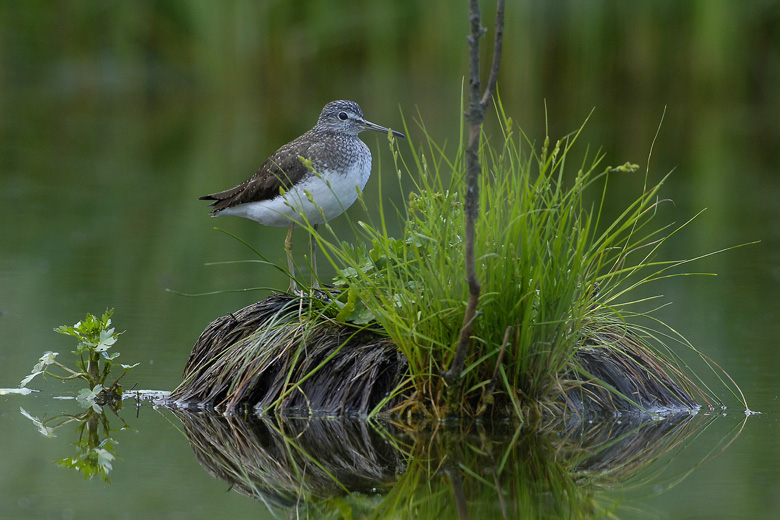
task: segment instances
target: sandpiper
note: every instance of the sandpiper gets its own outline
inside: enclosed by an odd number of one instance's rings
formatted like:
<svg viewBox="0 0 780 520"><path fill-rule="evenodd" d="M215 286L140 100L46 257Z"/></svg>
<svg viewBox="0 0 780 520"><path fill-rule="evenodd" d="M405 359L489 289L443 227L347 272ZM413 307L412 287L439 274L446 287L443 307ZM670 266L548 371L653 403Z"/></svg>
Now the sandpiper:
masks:
<svg viewBox="0 0 780 520"><path fill-rule="evenodd" d="M199 200L212 200L211 216L234 215L250 219L267 226L288 226L285 247L290 277L290 292L296 291L292 255L292 231L294 226L310 224L316 229L317 225L330 220L341 214L356 201L360 190L364 188L370 175L372 158L369 148L358 138L358 134L366 129L406 137L401 133L367 121L357 103L343 99L326 104L312 129L280 148L263 163L253 176L232 189L200 197ZM312 239L310 235L312 266L317 284L316 261ZM310 161L310 168L304 161Z"/></svg>

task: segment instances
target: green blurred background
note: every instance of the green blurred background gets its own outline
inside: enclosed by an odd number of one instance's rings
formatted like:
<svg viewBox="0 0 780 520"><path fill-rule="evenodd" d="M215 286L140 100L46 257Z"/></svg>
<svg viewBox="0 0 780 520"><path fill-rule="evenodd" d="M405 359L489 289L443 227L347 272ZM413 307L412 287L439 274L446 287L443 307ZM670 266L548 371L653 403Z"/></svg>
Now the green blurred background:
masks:
<svg viewBox="0 0 780 520"><path fill-rule="evenodd" d="M233 186L248 177L274 149L312 127L326 101L353 98L372 122L400 129L402 112L410 126L409 140L400 147L420 146L423 137L413 120L421 116L430 135L453 151L458 138L463 77L466 72L467 2L219 1L32 1L0 2L0 387L15 387L45 349L67 352L72 346L51 329L114 306L122 361L142 363L129 376L143 388L170 389L176 385L192 343L210 320L264 297L268 292L232 292L190 299L165 290L193 293L261 286L286 287L286 281L270 268L256 264L204 266L208 262L253 258L241 244L212 229L216 224L256 245L273 260L282 263L284 229L268 229L238 218L209 219L200 195ZM780 5L776 1L666 0L649 2L508 1L499 90L505 109L534 142L560 137L578 128L593 110L574 158L603 149L606 164L639 163L644 171L655 133L666 110L650 164L651 183L675 169L661 194L675 203L661 206L660 222L684 222L705 207L707 211L662 249L663 259L687 258L749 241L762 242L692 264L687 271L717 272L720 277L688 277L657 284L650 292L675 303L657 314L732 373L745 390L752 409L777 412L780 269ZM712 464L728 464L731 477L697 476L715 494L695 499L697 514L706 519L751 510L753 518L778 511L777 420L769 412L753 421L738 442ZM88 494L102 483L72 483L40 450L46 441L18 416L19 397L0 397L0 429L7 431L8 446L0 448L0 506L10 518L46 516L71 495L34 494L35 483ZM200 518L212 510L258 511L248 500L224 494L209 477L195 472L196 484L183 482L157 510ZM185 445L168 460L136 461L137 455L125 454L128 484L145 501L155 480L137 481L137 463L154 475L174 474L192 458ZM642 174L611 179L607 213L616 215L642 190ZM379 193L377 170L393 171L384 137L363 134L374 155L374 176L365 190L371 213ZM215 488L205 509L175 498L187 487ZM692 491L681 485L662 497L661 510L687 507ZM493 2L483 2L485 63L491 52ZM157 438L177 436L147 429L135 441L153 453ZM142 517L149 511L138 504L121 508L115 517ZM397 201L404 197L389 174L384 177L386 195ZM343 216L332 223L343 239L351 239ZM353 221L367 217L357 206L348 212ZM487 132L496 132L495 115L488 114ZM299 230L295 239L301 252L305 239ZM68 503L77 516L88 509ZM733 399L731 414L742 414ZM107 502L117 498L103 489Z"/></svg>

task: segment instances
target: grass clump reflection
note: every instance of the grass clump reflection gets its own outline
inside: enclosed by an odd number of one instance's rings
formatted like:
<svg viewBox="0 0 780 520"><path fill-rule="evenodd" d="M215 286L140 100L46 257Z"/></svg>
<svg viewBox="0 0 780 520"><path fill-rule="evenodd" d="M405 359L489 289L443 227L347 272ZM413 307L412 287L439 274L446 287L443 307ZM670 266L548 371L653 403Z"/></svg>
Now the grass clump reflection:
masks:
<svg viewBox="0 0 780 520"><path fill-rule="evenodd" d="M658 422L649 417L609 418L591 424L557 418L531 430L512 420L499 423L461 421L437 422L412 427L380 419L375 421L333 418L250 415L242 417L211 412L171 409L179 421L200 465L211 475L228 483L231 489L266 505L276 516L291 518L594 518L610 516L619 504L603 492L637 474L663 456L682 451L685 441L711 422L712 416L680 414Z"/></svg>

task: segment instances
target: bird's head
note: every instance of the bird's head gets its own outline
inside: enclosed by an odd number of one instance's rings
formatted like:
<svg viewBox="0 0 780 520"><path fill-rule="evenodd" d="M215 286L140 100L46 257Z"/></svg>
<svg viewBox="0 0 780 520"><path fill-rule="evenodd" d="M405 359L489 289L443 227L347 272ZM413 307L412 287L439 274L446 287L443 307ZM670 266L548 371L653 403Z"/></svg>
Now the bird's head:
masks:
<svg viewBox="0 0 780 520"><path fill-rule="evenodd" d="M358 104L352 101L344 100L337 100L329 103L324 107L319 117L316 127L322 130L341 133L356 136L361 132L365 130L370 130L387 133L389 129L370 122L365 119L362 111ZM401 132L392 131L393 134L399 137L405 137Z"/></svg>

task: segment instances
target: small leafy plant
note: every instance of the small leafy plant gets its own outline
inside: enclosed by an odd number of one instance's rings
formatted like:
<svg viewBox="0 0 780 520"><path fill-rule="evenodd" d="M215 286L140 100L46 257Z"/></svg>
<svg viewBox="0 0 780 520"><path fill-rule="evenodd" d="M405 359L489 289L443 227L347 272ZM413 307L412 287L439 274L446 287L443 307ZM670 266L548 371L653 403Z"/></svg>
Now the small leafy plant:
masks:
<svg viewBox="0 0 780 520"><path fill-rule="evenodd" d="M105 405L117 406L121 403L122 388L118 381L137 364L127 365L115 362L121 353L115 351L109 354L109 351L116 342L120 333L116 332L111 320L113 309L109 309L99 318L88 313L83 320L71 326L65 325L55 328L55 332L76 338L78 343L73 353L78 357L75 370L57 361L58 352L45 352L33 369L20 383L20 388L24 388L38 375L48 376L65 381L75 379L82 379L89 386L78 394L77 400L94 408L96 412L100 412L100 408ZM110 372L118 364L124 372L111 384L106 387L106 381Z"/></svg>
<svg viewBox="0 0 780 520"><path fill-rule="evenodd" d="M20 383L20 389L24 389L38 375L49 376L63 381L81 379L86 383L86 388L82 388L74 399L87 409L78 415L61 414L54 417L39 419L21 408L20 412L34 423L40 433L48 437L56 436L55 431L66 424L77 423L79 438L75 444L77 451L75 455L59 459L57 464L78 471L88 480L96 476L107 482L116 456L116 442L111 435L112 430L105 412L105 406L115 413L121 407L123 390L118 381L134 366L117 363L119 352L108 353L120 335L111 324L113 309L109 309L99 318L90 314L72 326L65 325L55 328L55 332L76 338L78 342L73 352L77 357L74 369L57 361L58 352L45 352L33 369ZM106 382L111 371L117 364L123 371L109 386ZM126 423L122 420L122 429L127 428Z"/></svg>

